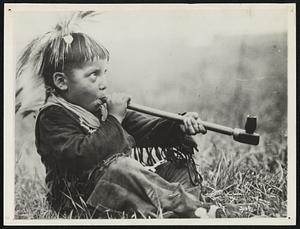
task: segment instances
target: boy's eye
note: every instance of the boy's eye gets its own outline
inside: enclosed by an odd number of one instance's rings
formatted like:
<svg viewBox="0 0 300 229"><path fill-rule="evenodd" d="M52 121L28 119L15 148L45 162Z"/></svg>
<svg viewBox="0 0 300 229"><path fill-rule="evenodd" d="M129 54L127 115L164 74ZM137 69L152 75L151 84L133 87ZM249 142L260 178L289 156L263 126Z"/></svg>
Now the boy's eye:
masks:
<svg viewBox="0 0 300 229"><path fill-rule="evenodd" d="M90 75L89 73L89 79L90 77L93 81L94 80L98 77L97 76L95 73L91 73Z"/></svg>
<svg viewBox="0 0 300 229"><path fill-rule="evenodd" d="M99 74L101 72L97 71L93 71L95 72L90 73L88 76L92 78L96 78Z"/></svg>

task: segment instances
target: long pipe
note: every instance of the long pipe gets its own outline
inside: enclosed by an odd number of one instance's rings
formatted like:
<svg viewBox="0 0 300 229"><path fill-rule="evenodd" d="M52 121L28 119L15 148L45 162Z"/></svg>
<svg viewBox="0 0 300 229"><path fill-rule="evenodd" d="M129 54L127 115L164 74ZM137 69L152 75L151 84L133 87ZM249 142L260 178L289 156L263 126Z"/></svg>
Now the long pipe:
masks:
<svg viewBox="0 0 300 229"><path fill-rule="evenodd" d="M183 122L184 117L180 115L173 113L165 111L162 111L158 109L152 108L145 106L137 104L130 102L128 105L128 109L134 110L140 112L148 114L155 116L161 117L174 120L176 121ZM204 121L202 121L202 123L206 129L212 131L220 133L227 135L233 135L234 130L233 129L233 128L228 127L217 124L212 123Z"/></svg>

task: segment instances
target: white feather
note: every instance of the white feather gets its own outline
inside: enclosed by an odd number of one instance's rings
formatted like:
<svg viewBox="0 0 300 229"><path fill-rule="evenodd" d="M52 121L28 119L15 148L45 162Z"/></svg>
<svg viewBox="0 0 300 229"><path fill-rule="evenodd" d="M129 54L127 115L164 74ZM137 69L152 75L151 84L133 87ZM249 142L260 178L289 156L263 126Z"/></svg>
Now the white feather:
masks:
<svg viewBox="0 0 300 229"><path fill-rule="evenodd" d="M16 88L18 93L16 95L16 112L20 111L23 115L27 112L36 111L44 103L45 99L46 91L42 75L40 75L43 67L43 55L48 45L51 45L52 53L50 57L50 61L54 61L57 67L60 60L64 60L64 54L70 46L66 44L64 49L59 49L61 42L65 42L63 38L73 32L78 32L82 23L100 14L100 12L90 11L78 11L80 12L75 12L59 21L52 31L48 32L34 40L25 48L18 61L17 72L17 77Z"/></svg>

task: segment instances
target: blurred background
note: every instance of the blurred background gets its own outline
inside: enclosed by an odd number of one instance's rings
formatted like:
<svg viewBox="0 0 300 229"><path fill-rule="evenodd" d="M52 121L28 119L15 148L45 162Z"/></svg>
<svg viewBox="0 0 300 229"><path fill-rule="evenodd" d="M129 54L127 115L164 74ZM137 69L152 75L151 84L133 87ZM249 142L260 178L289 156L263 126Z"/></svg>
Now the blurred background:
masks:
<svg viewBox="0 0 300 229"><path fill-rule="evenodd" d="M279 139L286 136L287 124L287 10L283 8L249 7L219 9L212 7L204 9L177 9L152 10L144 8L139 10L117 10L109 11L103 10L97 21L92 22L84 27L84 31L88 33L101 43L110 51L111 57L109 73L111 91L120 91L131 94L134 102L160 109L174 112L197 111L203 120L234 127L243 128L247 114L257 115L258 121L258 132L264 136ZM17 11L14 15L14 52L17 56L27 43L38 35L46 32L52 28L60 17L70 12L39 11ZM34 120L32 116L23 120L16 114L16 160L22 164L28 173L44 177L44 170L39 157L34 150ZM205 136L198 136L203 145L208 144L214 133L210 133ZM231 137L224 137L225 141L231 142Z"/></svg>

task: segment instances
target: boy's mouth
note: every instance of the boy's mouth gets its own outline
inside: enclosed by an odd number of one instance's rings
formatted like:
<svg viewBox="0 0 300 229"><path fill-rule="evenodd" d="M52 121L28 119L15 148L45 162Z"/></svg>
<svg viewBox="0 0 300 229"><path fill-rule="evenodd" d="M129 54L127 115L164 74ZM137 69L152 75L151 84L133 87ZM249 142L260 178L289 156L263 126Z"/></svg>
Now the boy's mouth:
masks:
<svg viewBox="0 0 300 229"><path fill-rule="evenodd" d="M97 115L101 115L99 116L103 118L102 122L103 121L105 121L107 114L107 110L106 103L108 98L106 96L102 96L102 97L97 98L94 104L95 104L94 106L96 116Z"/></svg>
<svg viewBox="0 0 300 229"><path fill-rule="evenodd" d="M95 108L97 109L102 105L106 103L108 98L105 96L101 96L103 97L98 97L94 103Z"/></svg>
<svg viewBox="0 0 300 229"><path fill-rule="evenodd" d="M97 98L98 101L102 103L102 104L107 102L108 98L107 96L104 96Z"/></svg>

